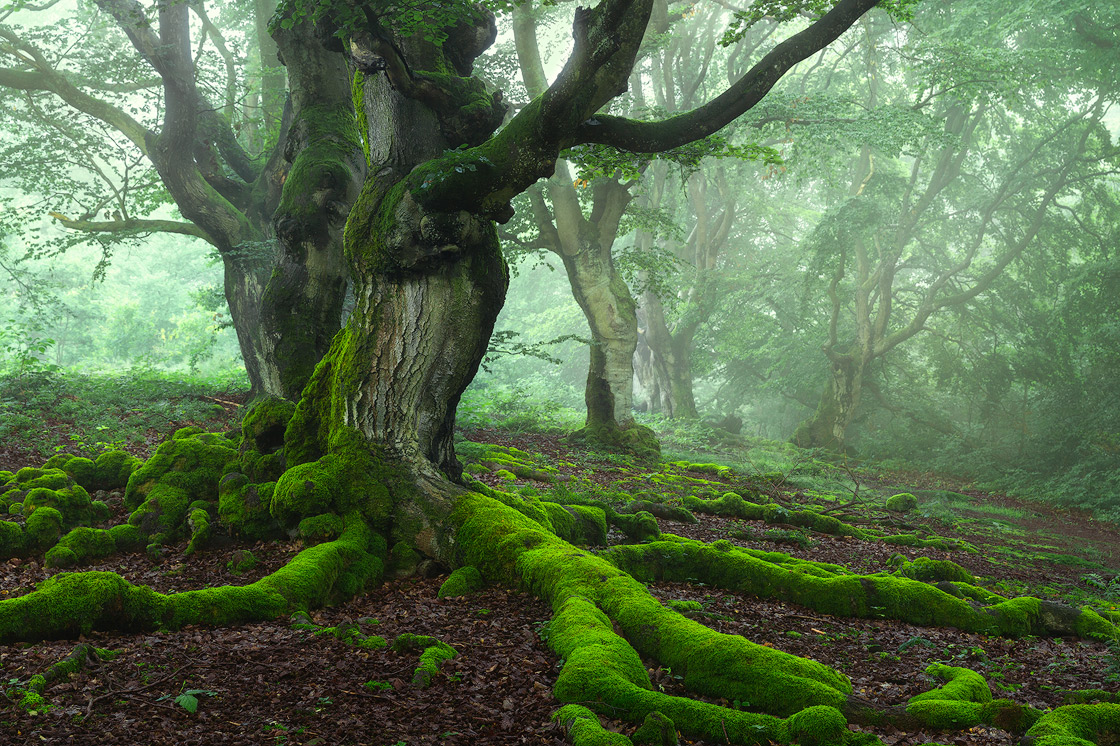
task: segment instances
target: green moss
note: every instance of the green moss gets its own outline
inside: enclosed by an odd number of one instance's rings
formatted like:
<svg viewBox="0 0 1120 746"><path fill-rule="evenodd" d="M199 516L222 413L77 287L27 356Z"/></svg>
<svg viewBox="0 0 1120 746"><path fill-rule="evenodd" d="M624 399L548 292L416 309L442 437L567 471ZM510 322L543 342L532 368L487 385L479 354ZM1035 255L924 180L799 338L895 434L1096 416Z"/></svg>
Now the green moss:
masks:
<svg viewBox="0 0 1120 746"><path fill-rule="evenodd" d="M933 548L949 551L965 551L975 553L979 551L976 547L965 541L935 537L927 538L914 534L900 534L881 537L881 542L893 545Z"/></svg>
<svg viewBox="0 0 1120 746"><path fill-rule="evenodd" d="M484 579L476 567L468 565L456 569L441 586L438 592L438 598L455 597L469 595L481 589L484 585Z"/></svg>
<svg viewBox="0 0 1120 746"><path fill-rule="evenodd" d="M184 554L188 556L193 554L199 549L203 548L210 542L212 535L209 513L204 509L195 507L190 513L188 520L188 525L190 529L190 539Z"/></svg>
<svg viewBox="0 0 1120 746"><path fill-rule="evenodd" d="M184 428L176 433L174 438L161 444L151 458L131 474L124 495L125 507L133 511L145 502L158 483L180 491L188 497L183 509L195 499L212 499L217 493L217 487L226 466L237 457L237 453L232 442L221 436L193 432L199 428Z"/></svg>
<svg viewBox="0 0 1120 746"><path fill-rule="evenodd" d="M842 743L847 732L847 721L843 714L835 708L824 706L813 706L800 711L790 716L787 721L789 736L792 740L804 746L831 746Z"/></svg>
<svg viewBox="0 0 1120 746"><path fill-rule="evenodd" d="M630 539L638 542L655 540L660 537L661 533L655 517L646 511L640 511L633 514L615 514L611 516L611 523L617 527Z"/></svg>
<svg viewBox="0 0 1120 746"><path fill-rule="evenodd" d="M679 742L676 728L673 722L663 714L655 711L647 715L641 726L634 733L631 740L635 746L676 746Z"/></svg>
<svg viewBox="0 0 1120 746"><path fill-rule="evenodd" d="M60 467L66 473L76 482L86 489L98 489L97 482L97 471L96 466L93 460L82 457L74 457L65 461L64 465Z"/></svg>
<svg viewBox="0 0 1120 746"><path fill-rule="evenodd" d="M95 461L96 470L94 483L91 489L110 490L124 488L127 484L132 472L137 469L143 464L141 460L122 450L112 450L100 454Z"/></svg>
<svg viewBox="0 0 1120 746"><path fill-rule="evenodd" d="M218 514L221 521L228 526L232 533L259 540L278 537L284 532L271 514L270 509L275 483L250 484L246 476L239 473L232 473L224 476L219 484Z"/></svg>
<svg viewBox="0 0 1120 746"><path fill-rule="evenodd" d="M189 506L193 496L184 489L165 482L160 482L152 487L145 501L130 514L129 523L135 526L144 534L150 536L160 535L172 538L180 534L187 516Z"/></svg>
<svg viewBox="0 0 1120 746"><path fill-rule="evenodd" d="M72 484L71 478L60 469L54 468L46 469L39 469L31 467L25 467L17 472L15 476L19 487L24 490L39 488L54 490L65 488Z"/></svg>
<svg viewBox="0 0 1120 746"><path fill-rule="evenodd" d="M227 569L233 574L238 575L253 569L258 565L258 559L248 550L239 550L234 553L232 559L227 564Z"/></svg>
<svg viewBox="0 0 1120 746"><path fill-rule="evenodd" d="M678 612L688 612L699 611L702 609L702 605L699 601L685 600L670 600L666 602L666 606Z"/></svg>
<svg viewBox="0 0 1120 746"><path fill-rule="evenodd" d="M662 541L641 545L614 546L601 555L643 582L658 580L684 582L697 579L713 587L784 600L836 616L872 618L885 617L920 625L954 627L962 630L1015 637L1033 634L1074 634L1068 617L1078 614L1072 610L1060 613L1049 607L1043 608L1036 598L1010 599L981 609L926 583L888 575L853 575L837 567L793 560L785 555L742 551L723 541L709 545L665 535ZM1110 623L1102 618L1093 628L1108 634Z"/></svg>
<svg viewBox="0 0 1120 746"><path fill-rule="evenodd" d="M936 560L923 557L919 557L912 561L906 562L895 572L900 576L927 582L950 581L972 585L976 584L976 578L969 572L954 562L947 560Z"/></svg>
<svg viewBox="0 0 1120 746"><path fill-rule="evenodd" d="M397 636L390 648L397 653L420 652L420 661L413 674L412 685L422 689L429 686L439 670L440 665L445 661L455 657L458 653L453 647L431 636L404 633Z"/></svg>
<svg viewBox="0 0 1120 746"><path fill-rule="evenodd" d="M1113 743L1120 735L1120 705L1107 703L1088 705L1072 705L1060 707L1042 716L1035 725L1026 732L1032 746L1094 746L1099 743Z"/></svg>
<svg viewBox="0 0 1120 746"><path fill-rule="evenodd" d="M112 538L115 546L119 551L134 551L143 547L146 543L146 538L136 527L128 524L110 527L107 531Z"/></svg>
<svg viewBox="0 0 1120 746"><path fill-rule="evenodd" d="M62 537L56 545L46 552L45 561L46 567L70 567L112 554L117 548L113 535L109 531L84 527L80 527L72 530Z"/></svg>
<svg viewBox="0 0 1120 746"><path fill-rule="evenodd" d="M14 502L7 506L9 507L7 509L8 514L13 515L23 515L23 503L19 502Z"/></svg>
<svg viewBox="0 0 1120 746"><path fill-rule="evenodd" d="M299 536L304 542L310 544L333 539L340 535L344 527L343 520L337 515L329 513L319 515L306 518L300 521L298 525Z"/></svg>
<svg viewBox="0 0 1120 746"><path fill-rule="evenodd" d="M24 551L25 546L24 533L20 526L14 522L6 521L0 521L0 559L5 559L21 555Z"/></svg>
<svg viewBox="0 0 1120 746"><path fill-rule="evenodd" d="M90 524L92 516L91 501L88 492L78 484L72 484L65 487L54 489L42 487L31 488L24 499L23 513L29 517L40 507L50 507L58 510L61 515L64 527Z"/></svg>
<svg viewBox="0 0 1120 746"><path fill-rule="evenodd" d="M825 534L863 538L868 538L868 534L863 530L840 521L832 517L805 510L791 511L777 504L760 505L746 500L736 493L729 491L716 500L706 500L693 496L682 497L682 506L693 512L718 515L805 527Z"/></svg>
<svg viewBox="0 0 1120 746"><path fill-rule="evenodd" d="M912 493L900 493L887 498L886 505L887 510L894 512L906 513L917 508L917 499Z"/></svg>
<svg viewBox="0 0 1120 746"><path fill-rule="evenodd" d="M567 738L573 746L627 746L633 742L621 734L609 731L602 727L598 717L589 709L577 704L568 704L557 710L552 716L552 720L558 723L567 734Z"/></svg>
<svg viewBox="0 0 1120 746"><path fill-rule="evenodd" d="M285 430L295 411L295 403L276 397L264 397L256 401L242 421L241 440L239 451L239 471L247 476L250 482L257 483L275 482L285 470L286 465L283 451Z"/></svg>
<svg viewBox="0 0 1120 746"><path fill-rule="evenodd" d="M281 526L295 528L301 519L331 512L342 516L354 510L359 510L374 527L382 528L387 525L393 505L386 483L390 481L385 469L364 440L354 439L337 444L335 450L312 462L303 463L288 469L276 484L269 509L271 514Z"/></svg>
<svg viewBox="0 0 1120 746"><path fill-rule="evenodd" d="M25 541L24 548L28 551L44 551L55 544L62 535L63 521L61 513L56 509L49 507L43 507L36 510L27 519L25 526Z"/></svg>
<svg viewBox="0 0 1120 746"><path fill-rule="evenodd" d="M989 686L983 677L970 669L959 667L952 667L935 662L925 669L927 673L947 682L943 686L915 696L910 699L910 703L929 700L946 700L984 703L992 701L992 695Z"/></svg>
<svg viewBox="0 0 1120 746"><path fill-rule="evenodd" d="M380 578L385 545L355 514L346 518L346 529L340 539L305 549L281 569L247 586L223 586L167 595L133 585L112 572L59 573L41 583L34 592L0 602L0 643L79 636L95 629L125 631L150 630L162 627L177 629L192 622L222 625L234 622L271 619L285 612L316 607L352 596Z"/></svg>
<svg viewBox="0 0 1120 746"><path fill-rule="evenodd" d="M669 717L685 734L725 742L724 729L735 743L785 742L785 722L767 715L741 712L653 691L639 653L683 673L685 687L702 694L750 702L788 715L817 703L841 707L852 687L845 677L822 665L751 643L740 637L719 634L662 606L641 583L606 562L603 557L581 552L507 506L484 496L465 496L452 519L460 526L457 536L464 561L479 567L485 577L524 585L553 604L555 615L549 626L548 645L566 661L554 688L557 698L565 702L592 703L615 716L638 722L655 710Z"/></svg>

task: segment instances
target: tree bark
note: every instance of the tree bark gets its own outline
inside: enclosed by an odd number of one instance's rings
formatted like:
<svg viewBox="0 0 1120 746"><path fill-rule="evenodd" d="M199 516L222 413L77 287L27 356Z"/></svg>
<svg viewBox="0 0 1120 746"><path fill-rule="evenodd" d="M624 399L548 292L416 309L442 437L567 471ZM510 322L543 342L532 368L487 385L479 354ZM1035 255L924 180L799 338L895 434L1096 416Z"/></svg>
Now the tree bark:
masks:
<svg viewBox="0 0 1120 746"><path fill-rule="evenodd" d="M847 431L857 413L862 392L865 363L855 355L833 356L829 368L829 376L814 414L797 428L792 439L795 444L804 448L822 448L841 452L845 448Z"/></svg>

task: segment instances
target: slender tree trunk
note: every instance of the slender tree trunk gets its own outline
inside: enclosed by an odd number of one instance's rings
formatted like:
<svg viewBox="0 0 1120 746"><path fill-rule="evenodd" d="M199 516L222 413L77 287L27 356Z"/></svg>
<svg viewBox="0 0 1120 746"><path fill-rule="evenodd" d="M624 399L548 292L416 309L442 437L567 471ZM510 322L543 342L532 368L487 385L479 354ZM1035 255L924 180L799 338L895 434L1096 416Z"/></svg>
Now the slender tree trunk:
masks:
<svg viewBox="0 0 1120 746"><path fill-rule="evenodd" d="M592 336L590 363L585 394L587 409L586 425L593 427L612 424L619 427L626 427L632 422L633 374L632 360L637 343L636 305L624 281L615 268L609 249L596 251L586 249L576 254L562 256L574 296L588 321Z"/></svg>
<svg viewBox="0 0 1120 746"><path fill-rule="evenodd" d="M668 327L660 299L654 293L646 292L642 298L642 307L645 323L642 333L648 349L648 358L639 377L651 398L651 411L662 413L671 418L694 418L698 416L693 391L691 364L693 333L690 329L683 329L674 335Z"/></svg>

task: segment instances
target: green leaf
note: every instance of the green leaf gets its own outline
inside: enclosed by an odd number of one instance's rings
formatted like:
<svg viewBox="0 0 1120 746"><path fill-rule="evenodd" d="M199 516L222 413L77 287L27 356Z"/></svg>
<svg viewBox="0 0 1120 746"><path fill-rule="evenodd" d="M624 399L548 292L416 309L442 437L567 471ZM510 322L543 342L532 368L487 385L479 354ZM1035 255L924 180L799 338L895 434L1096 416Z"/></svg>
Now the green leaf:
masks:
<svg viewBox="0 0 1120 746"><path fill-rule="evenodd" d="M192 714L196 713L198 708L198 698L189 692L184 692L175 698L175 703L179 705Z"/></svg>

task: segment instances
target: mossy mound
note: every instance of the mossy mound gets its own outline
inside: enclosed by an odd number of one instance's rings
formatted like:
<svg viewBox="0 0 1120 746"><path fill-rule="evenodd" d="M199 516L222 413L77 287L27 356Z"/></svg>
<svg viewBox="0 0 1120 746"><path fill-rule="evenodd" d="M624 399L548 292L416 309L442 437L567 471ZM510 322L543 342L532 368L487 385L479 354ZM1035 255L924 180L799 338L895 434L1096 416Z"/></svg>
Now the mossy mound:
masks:
<svg viewBox="0 0 1120 746"><path fill-rule="evenodd" d="M198 428L185 428L176 432L173 438L161 444L149 460L131 474L125 492L124 505L132 511L128 522L159 542L166 542L185 534L187 517L192 504L200 500L211 501L218 496L218 486L223 473L237 458L235 444L222 435L198 432Z"/></svg>
<svg viewBox="0 0 1120 746"><path fill-rule="evenodd" d="M93 516L92 504L89 494L81 485L74 483L65 487L54 489L42 487L31 488L24 498L22 513L30 519L37 510L44 507L53 508L61 514L63 528L68 528L91 523Z"/></svg>
<svg viewBox="0 0 1120 746"><path fill-rule="evenodd" d="M122 450L111 450L102 453L94 460L69 454L57 454L49 459L43 467L61 469L80 485L90 491L121 489L125 487L132 472L143 464L141 460Z"/></svg>
<svg viewBox="0 0 1120 746"><path fill-rule="evenodd" d="M484 586L485 582L480 572L476 567L468 565L456 569L441 586L438 592L438 598L456 597L468 595L479 590Z"/></svg>
<svg viewBox="0 0 1120 746"><path fill-rule="evenodd" d="M888 511L902 513L906 513L915 509L918 503L917 499L912 493L901 493L890 496L887 500L885 506Z"/></svg>
<svg viewBox="0 0 1120 746"><path fill-rule="evenodd" d="M45 567L69 568L122 551L133 551L141 548L147 543L145 538L135 526L124 524L107 529L97 529L86 527L75 528L60 538L54 546L47 550L45 557Z"/></svg>
<svg viewBox="0 0 1120 746"><path fill-rule="evenodd" d="M653 429L633 422L623 428L611 422L600 424L589 424L583 428L566 436L568 442L593 450L632 455L640 460L648 462L656 462L661 456L660 443Z"/></svg>
<svg viewBox="0 0 1120 746"><path fill-rule="evenodd" d="M1120 739L1120 704L1101 703L1089 705L1070 705L1057 708L1041 717L1028 731L1021 743L1025 746L1094 746L1098 744L1115 743Z"/></svg>
<svg viewBox="0 0 1120 746"><path fill-rule="evenodd" d="M276 482L284 471L287 464L284 455L284 433L295 411L295 403L274 396L257 400L246 414L242 422L242 434L239 452L240 470L254 483Z"/></svg>
<svg viewBox="0 0 1120 746"><path fill-rule="evenodd" d="M238 472L234 472L224 475L218 485L218 514L221 521L231 533L258 540L281 537L284 532L271 514L270 509L275 483L251 484L247 476Z"/></svg>

